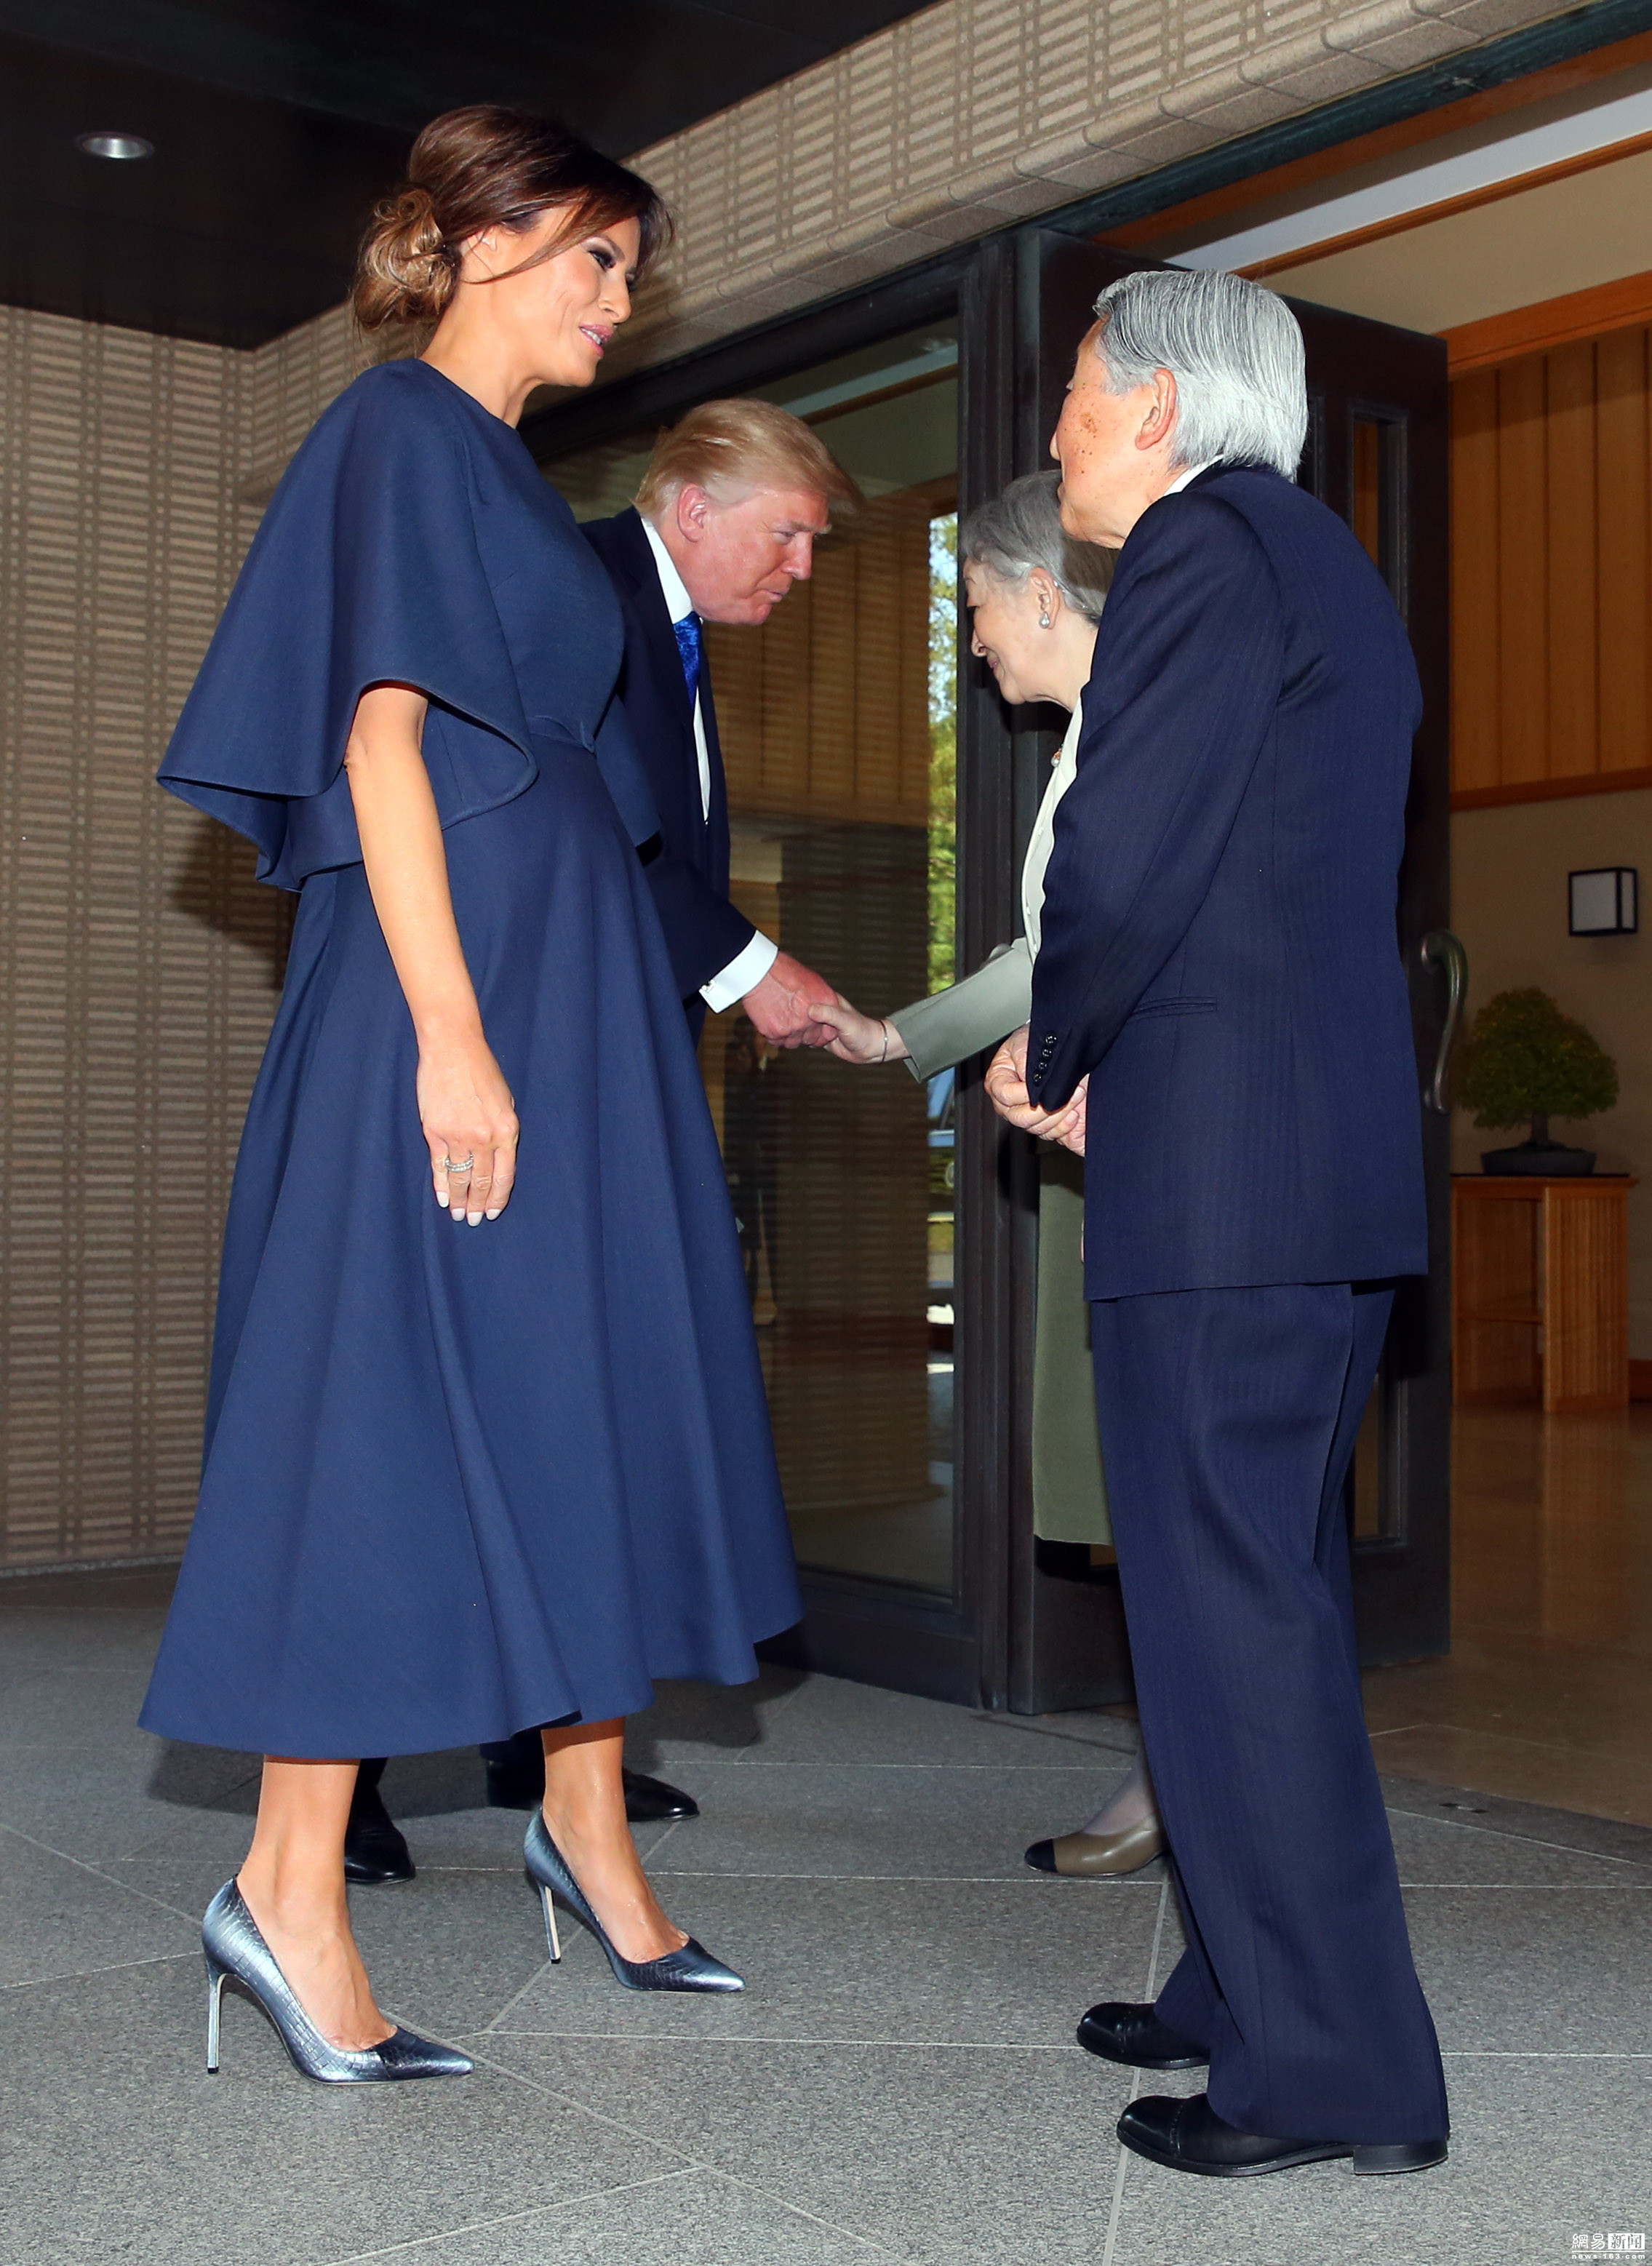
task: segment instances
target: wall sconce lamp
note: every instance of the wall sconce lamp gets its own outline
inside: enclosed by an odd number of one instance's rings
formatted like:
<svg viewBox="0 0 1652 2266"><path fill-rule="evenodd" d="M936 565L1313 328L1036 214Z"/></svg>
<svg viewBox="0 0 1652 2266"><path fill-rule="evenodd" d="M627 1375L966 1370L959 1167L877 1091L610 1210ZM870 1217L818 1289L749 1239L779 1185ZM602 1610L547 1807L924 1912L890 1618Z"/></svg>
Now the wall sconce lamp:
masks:
<svg viewBox="0 0 1652 2266"><path fill-rule="evenodd" d="M1568 932L1574 937L1636 933L1638 930L1638 869L1617 867L1570 872L1568 875L1569 913Z"/></svg>

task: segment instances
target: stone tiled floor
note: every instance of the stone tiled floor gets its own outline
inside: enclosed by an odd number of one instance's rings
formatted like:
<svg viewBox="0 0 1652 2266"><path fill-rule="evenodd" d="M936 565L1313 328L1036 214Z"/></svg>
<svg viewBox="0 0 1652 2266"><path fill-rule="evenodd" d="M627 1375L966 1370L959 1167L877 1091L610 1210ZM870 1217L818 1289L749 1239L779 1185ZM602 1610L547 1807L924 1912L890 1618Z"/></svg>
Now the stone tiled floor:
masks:
<svg viewBox="0 0 1652 2266"><path fill-rule="evenodd" d="M1373 1670L1365 1678L1367 1714L1380 1767L1424 1780L1463 1782L1505 1796L1652 1826L1652 1711L1646 1703L1647 1671L1652 1662L1652 1404L1619 1411L1552 1417L1533 1407L1458 1407L1453 1417L1451 1652L1444 1657Z"/></svg>
<svg viewBox="0 0 1652 2266"><path fill-rule="evenodd" d="M252 2007L227 2005L223 2073L204 2075L197 1913L243 1853L256 1782L248 1758L165 1747L132 1728L167 1584L162 1574L0 1583L0 2256L7 2266L340 2266L390 2258L420 2266L848 2266L853 2261L1094 2266L1465 2266L1569 2259L1576 2235L1652 2230L1652 1832L1409 1780L1387 1781L1418 1957L1442 2029L1457 2124L1451 2164L1414 2180L1358 2182L1332 2165L1249 2183L1189 2181L1121 2155L1111 2132L1129 2083L1075 2047L1073 2020L1093 1997L1146 1995L1179 1949L1176 1914L1158 1868L1122 1883L1055 1882L1021 1866L1027 1839L1077 1824L1121 1771L1131 1729L1115 1716L995 1719L859 1686L774 1672L747 1692L672 1689L638 1730L635 1758L690 1786L704 1817L644 1837L671 1910L749 1975L743 1998L698 2002L622 1993L582 1934L552 1971L519 1862L521 1818L479 1807L479 1766L463 1753L393 1764L385 1785L420 1860L413 1885L358 1895L357 1920L384 2002L413 2024L466 2043L479 2067L464 2083L333 2093L297 2079Z"/></svg>

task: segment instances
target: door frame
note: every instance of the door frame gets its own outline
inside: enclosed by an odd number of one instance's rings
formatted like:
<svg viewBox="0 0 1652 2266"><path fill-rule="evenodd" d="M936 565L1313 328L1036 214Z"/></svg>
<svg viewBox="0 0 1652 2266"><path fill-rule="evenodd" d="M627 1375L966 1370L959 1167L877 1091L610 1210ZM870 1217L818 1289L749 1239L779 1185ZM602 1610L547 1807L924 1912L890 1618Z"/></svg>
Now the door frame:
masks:
<svg viewBox="0 0 1652 2266"><path fill-rule="evenodd" d="M1354 422L1363 414L1392 425L1395 441L1382 455L1386 575L1411 635L1424 694L1424 718L1414 747L1397 937L1412 989L1420 1099L1430 1085L1445 1004L1438 976L1422 962L1422 939L1449 922L1449 416L1444 343L1307 303L1290 301L1307 333L1311 418L1304 484L1352 524ZM1091 1563L1089 1551L1035 1538L1031 1498L1031 1326L1037 1253L1037 1187L1032 1143L996 1122L967 1082L960 1102L986 1115L976 1138L997 1143L996 1205L980 1225L998 1262L974 1287L976 1322L1012 1349L995 1429L980 1451L1001 1458L994 1478L1007 1513L999 1539L1004 1608L996 1655L983 1651L983 1702L1034 1714L1122 1701L1133 1689L1117 1571ZM1382 1531L1354 1540L1354 1584L1361 1660L1364 1665L1444 1653L1450 1646L1450 1120L1422 1106L1430 1273L1400 1283L1378 1387ZM1164 266L1036 223L1020 230L980 272L985 331L1000 343L981 363L994 382L967 429L965 457L984 494L1044 465L1065 382L1098 289L1124 274ZM990 692L960 710L960 771L983 794L1001 780L997 840L1008 889L1056 735L1029 711L1007 718ZM978 960L997 939L975 931L968 947ZM1343 413L1327 413L1327 391Z"/></svg>

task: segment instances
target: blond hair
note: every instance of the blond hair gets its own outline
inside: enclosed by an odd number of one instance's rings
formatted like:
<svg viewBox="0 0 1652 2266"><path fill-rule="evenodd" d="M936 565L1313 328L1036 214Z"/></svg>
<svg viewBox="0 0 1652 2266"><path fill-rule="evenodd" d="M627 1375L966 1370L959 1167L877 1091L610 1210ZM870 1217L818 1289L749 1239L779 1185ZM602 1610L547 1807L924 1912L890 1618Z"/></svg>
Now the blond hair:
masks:
<svg viewBox="0 0 1652 2266"><path fill-rule="evenodd" d="M829 507L852 513L863 501L860 491L807 423L786 409L760 399L716 400L698 405L658 437L636 497L638 510L653 517L687 485L702 486L719 502L735 501L759 487L801 488L821 493Z"/></svg>

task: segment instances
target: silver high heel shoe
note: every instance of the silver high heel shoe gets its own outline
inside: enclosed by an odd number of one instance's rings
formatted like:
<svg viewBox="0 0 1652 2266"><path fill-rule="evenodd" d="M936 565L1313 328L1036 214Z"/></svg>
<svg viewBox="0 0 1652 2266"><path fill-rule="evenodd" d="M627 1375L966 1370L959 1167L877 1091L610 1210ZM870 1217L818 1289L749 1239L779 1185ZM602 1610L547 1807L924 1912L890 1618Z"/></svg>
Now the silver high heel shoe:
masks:
<svg viewBox="0 0 1652 2266"><path fill-rule="evenodd" d="M559 1898L595 1935L607 1956L616 1977L625 1986L637 1991L733 1992L744 1990L743 1978L712 1955L692 1937L682 1948L649 1962L633 1962L625 1959L612 1944L552 1839L540 1810L536 1808L528 1827L524 1846L524 1863L541 1896L550 1956L553 1963L559 1963L561 1954L552 1897Z"/></svg>
<svg viewBox="0 0 1652 2266"><path fill-rule="evenodd" d="M307 2077L326 2083L377 2082L470 2073L475 2065L461 2052L398 2028L391 2037L370 2048L351 2050L336 2046L320 2033L292 1992L233 1880L218 1891L204 1915L201 1934L208 1981L207 2067L210 2074L218 2070L222 1999L226 1985L253 1999L275 2028L297 2070Z"/></svg>

